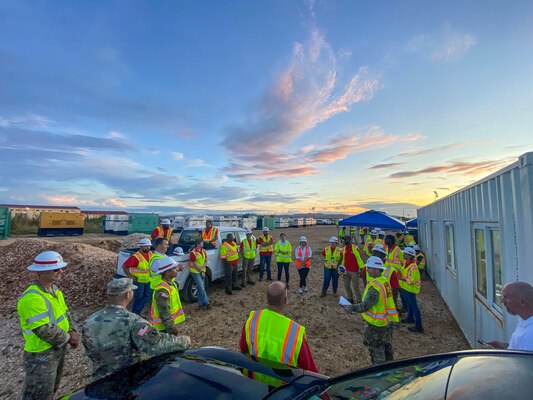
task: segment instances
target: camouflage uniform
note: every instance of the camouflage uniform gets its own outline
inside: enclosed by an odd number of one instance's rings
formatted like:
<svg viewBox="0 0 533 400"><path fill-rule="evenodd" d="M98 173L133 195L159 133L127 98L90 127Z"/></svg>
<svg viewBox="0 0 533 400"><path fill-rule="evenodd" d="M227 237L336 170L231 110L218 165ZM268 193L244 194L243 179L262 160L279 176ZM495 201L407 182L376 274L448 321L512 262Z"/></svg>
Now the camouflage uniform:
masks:
<svg viewBox="0 0 533 400"><path fill-rule="evenodd" d="M147 321L123 307L118 305L107 305L105 308L91 315L86 321L83 330L82 340L88 356L92 361L94 366L93 377L97 379L116 371L141 360L142 354L157 355L188 349L189 345L188 337L177 336L161 333Z"/></svg>
<svg viewBox="0 0 533 400"><path fill-rule="evenodd" d="M392 333L391 325L380 327L373 325L365 321L364 339L363 343L368 349L372 364L378 364L393 360ZM363 313L371 309L378 301L380 296L378 292L374 287L370 287L368 290L363 302L353 305L352 310L358 313Z"/></svg>
<svg viewBox="0 0 533 400"><path fill-rule="evenodd" d="M56 325L49 322L32 330L35 335L54 346L41 352L31 352L25 351L23 355L23 368L25 372L25 377L22 398L34 400L39 399L52 399L59 386L62 375L67 343L70 339L70 335ZM37 283L32 284L37 285L41 290L49 293L55 295L59 289L53 284L51 290L47 290ZM69 332L75 330L75 324L70 314L67 311L67 316L70 325Z"/></svg>
<svg viewBox="0 0 533 400"><path fill-rule="evenodd" d="M171 316L170 303L169 295L167 291L161 290L157 290L154 296L157 307L159 311L159 317L163 323L165 328L162 332L165 332L171 334L177 334L178 331L173 319Z"/></svg>

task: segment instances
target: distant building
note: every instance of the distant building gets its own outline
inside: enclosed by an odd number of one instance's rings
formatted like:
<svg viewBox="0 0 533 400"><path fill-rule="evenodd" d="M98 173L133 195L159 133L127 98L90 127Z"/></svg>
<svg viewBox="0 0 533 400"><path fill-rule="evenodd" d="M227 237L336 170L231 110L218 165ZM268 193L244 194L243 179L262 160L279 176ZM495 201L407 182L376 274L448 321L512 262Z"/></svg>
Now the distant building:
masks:
<svg viewBox="0 0 533 400"><path fill-rule="evenodd" d="M86 215L86 219L96 219L104 216L111 215L128 215L128 213L124 211L105 211L99 210L95 211L91 210L83 210L80 212Z"/></svg>
<svg viewBox="0 0 533 400"><path fill-rule="evenodd" d="M19 215L24 215L31 219L38 218L41 212L49 212L72 213L80 213L81 211L79 207L61 206L39 205L24 205L4 204L0 204L0 207L9 207L12 217Z"/></svg>

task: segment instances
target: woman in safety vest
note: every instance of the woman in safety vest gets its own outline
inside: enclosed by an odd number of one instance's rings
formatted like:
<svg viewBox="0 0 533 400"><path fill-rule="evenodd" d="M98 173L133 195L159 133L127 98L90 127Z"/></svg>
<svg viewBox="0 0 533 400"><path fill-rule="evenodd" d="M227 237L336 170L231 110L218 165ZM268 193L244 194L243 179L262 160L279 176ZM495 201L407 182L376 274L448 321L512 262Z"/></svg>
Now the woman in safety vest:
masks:
<svg viewBox="0 0 533 400"><path fill-rule="evenodd" d="M311 267L311 263L312 251L307 242L307 238L303 235L299 240L299 245L295 251L295 264L299 273L300 281L297 291L298 294L302 294L304 292L308 292L307 284L306 283L306 279Z"/></svg>
<svg viewBox="0 0 533 400"><path fill-rule="evenodd" d="M278 273L277 277L278 281L281 281L283 270L285 270L285 278L287 289L289 286L289 266L292 260L292 247L289 241L285 240L286 236L285 233L280 233L280 239L275 244L274 248L274 252L276 255L276 261L278 269Z"/></svg>

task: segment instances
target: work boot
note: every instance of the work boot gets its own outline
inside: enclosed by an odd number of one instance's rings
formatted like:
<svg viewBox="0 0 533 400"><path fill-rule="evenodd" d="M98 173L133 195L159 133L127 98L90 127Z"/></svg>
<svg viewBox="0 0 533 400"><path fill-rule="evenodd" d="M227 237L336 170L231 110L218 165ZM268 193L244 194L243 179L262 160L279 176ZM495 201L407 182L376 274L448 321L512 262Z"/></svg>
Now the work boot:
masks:
<svg viewBox="0 0 533 400"><path fill-rule="evenodd" d="M326 297L326 292L323 291L320 296L322 298Z"/></svg>
<svg viewBox="0 0 533 400"><path fill-rule="evenodd" d="M308 290L307 286L304 286L303 289L304 292L308 292Z"/></svg>
<svg viewBox="0 0 533 400"><path fill-rule="evenodd" d="M337 295L337 291L335 289L333 292L333 295Z"/></svg>
<svg viewBox="0 0 533 400"><path fill-rule="evenodd" d="M297 292L298 294L302 294L303 293L302 288L298 287L300 288L297 288Z"/></svg>
<svg viewBox="0 0 533 400"><path fill-rule="evenodd" d="M268 282L272 282L272 278L268 278L266 279Z"/></svg>
<svg viewBox="0 0 533 400"><path fill-rule="evenodd" d="M413 326L408 328L409 331L415 333L424 333L424 330L422 326Z"/></svg>
<svg viewBox="0 0 533 400"><path fill-rule="evenodd" d="M261 277L259 277L258 281L261 282L263 281L263 278Z"/></svg>
<svg viewBox="0 0 533 400"><path fill-rule="evenodd" d="M235 290L240 291L242 288L239 286L236 285L232 287L232 290Z"/></svg>
<svg viewBox="0 0 533 400"><path fill-rule="evenodd" d="M415 320L414 319L404 318L406 319L402 319L401 322L401 323L408 324L414 324L415 322Z"/></svg>

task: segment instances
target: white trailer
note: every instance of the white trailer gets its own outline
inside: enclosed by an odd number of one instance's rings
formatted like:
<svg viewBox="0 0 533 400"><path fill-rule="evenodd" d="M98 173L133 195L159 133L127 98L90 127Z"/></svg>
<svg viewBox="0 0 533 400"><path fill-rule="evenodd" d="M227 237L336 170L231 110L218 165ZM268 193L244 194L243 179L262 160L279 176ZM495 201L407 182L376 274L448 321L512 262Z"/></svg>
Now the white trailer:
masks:
<svg viewBox="0 0 533 400"><path fill-rule="evenodd" d="M288 228L290 225L290 218L284 217L276 217L275 220L275 227L276 229L283 228Z"/></svg>
<svg viewBox="0 0 533 400"><path fill-rule="evenodd" d="M233 217L215 216L213 219L213 224L214 226L235 227L240 227L241 223L241 218L235 216Z"/></svg>
<svg viewBox="0 0 533 400"><path fill-rule="evenodd" d="M419 241L427 259L427 270L473 348L477 345L477 340L500 340L508 342L518 319L507 312L502 302L502 288L505 283L516 281L533 282L533 269L530 264L533 259L533 246L529 243L533 235L533 151L521 156L516 162L477 182L418 210L418 221Z"/></svg>
<svg viewBox="0 0 533 400"><path fill-rule="evenodd" d="M255 217L246 217L241 219L241 223L240 227L247 229L257 229L257 217L253 216Z"/></svg>
<svg viewBox="0 0 533 400"><path fill-rule="evenodd" d="M304 218L291 218L290 221L290 226L293 227L303 227L304 225Z"/></svg>
<svg viewBox="0 0 533 400"><path fill-rule="evenodd" d="M199 217L201 216L186 216L184 222L184 228L190 227L193 226L205 226L205 222L207 218L205 216Z"/></svg>

